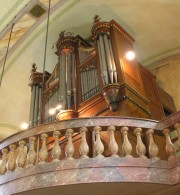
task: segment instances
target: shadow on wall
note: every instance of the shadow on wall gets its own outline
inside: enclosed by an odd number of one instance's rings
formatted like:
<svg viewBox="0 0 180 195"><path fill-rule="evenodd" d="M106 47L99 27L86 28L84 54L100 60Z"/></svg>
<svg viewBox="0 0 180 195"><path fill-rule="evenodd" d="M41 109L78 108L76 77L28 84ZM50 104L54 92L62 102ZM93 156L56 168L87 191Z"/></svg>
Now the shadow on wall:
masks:
<svg viewBox="0 0 180 195"><path fill-rule="evenodd" d="M180 93L180 84L179 86L180 80L180 53L177 57L177 55L171 58L164 59L157 64L156 63L156 67L155 67L151 70L157 78L157 82L160 87L166 91L173 97L175 105L177 110L180 110L180 101L179 97Z"/></svg>
<svg viewBox="0 0 180 195"><path fill-rule="evenodd" d="M17 127L11 124L0 122L0 142L13 134L17 133L17 132L21 130Z"/></svg>

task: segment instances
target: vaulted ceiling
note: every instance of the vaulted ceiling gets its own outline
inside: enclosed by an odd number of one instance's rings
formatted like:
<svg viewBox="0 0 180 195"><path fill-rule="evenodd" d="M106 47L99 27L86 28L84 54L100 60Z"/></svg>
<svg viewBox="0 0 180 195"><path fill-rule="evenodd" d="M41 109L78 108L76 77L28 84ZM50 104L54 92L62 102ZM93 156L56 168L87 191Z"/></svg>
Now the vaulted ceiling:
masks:
<svg viewBox="0 0 180 195"><path fill-rule="evenodd" d="M47 58L46 67L50 72L58 60L54 54L55 50L52 45L57 41L59 33L64 30L73 32L75 35L78 34L85 38L89 38L91 31L92 23L94 15L98 14L104 21L115 20L136 40L135 47L138 59L143 65L148 65L158 60L180 53L180 27L179 23L180 13L180 0L153 0L149 1L145 0L86 0L51 0L51 9L47 53ZM0 0L0 5L1 9L0 16L0 71L2 71L4 61L11 29L13 23L14 23L4 75L3 82L0 91L0 131L4 130L5 126L15 132L20 121L24 120L28 120L29 105L21 112L16 109L21 106L29 104L30 94L28 86L28 77L32 62L37 63L39 71L41 71L44 57L44 46L46 31L48 0ZM18 115L14 119L13 115Z"/></svg>

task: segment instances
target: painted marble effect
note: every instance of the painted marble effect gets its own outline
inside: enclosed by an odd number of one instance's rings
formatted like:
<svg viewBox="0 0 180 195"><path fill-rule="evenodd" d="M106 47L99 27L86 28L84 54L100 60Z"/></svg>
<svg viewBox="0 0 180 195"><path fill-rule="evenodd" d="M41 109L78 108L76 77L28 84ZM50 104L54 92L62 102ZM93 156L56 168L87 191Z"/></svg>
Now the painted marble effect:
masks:
<svg viewBox="0 0 180 195"><path fill-rule="evenodd" d="M57 186L73 184L77 184L103 182L138 182L153 183L173 185L179 183L180 183L180 158L175 158L170 161L165 161L159 160L155 161L147 159L133 158L134 159L120 158L107 158L99 159L93 158L95 159L73 160L66 160L38 165L13 172L0 177L0 194L4 195L21 192L44 187Z"/></svg>

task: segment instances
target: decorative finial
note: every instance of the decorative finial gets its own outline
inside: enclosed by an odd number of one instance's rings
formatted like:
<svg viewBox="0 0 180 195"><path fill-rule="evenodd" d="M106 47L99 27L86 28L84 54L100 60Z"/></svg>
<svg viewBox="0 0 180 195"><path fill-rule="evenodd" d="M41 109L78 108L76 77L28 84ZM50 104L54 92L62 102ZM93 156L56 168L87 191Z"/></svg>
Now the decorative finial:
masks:
<svg viewBox="0 0 180 195"><path fill-rule="evenodd" d="M63 38L65 33L65 31L61 31L61 33L59 35L60 38Z"/></svg>
<svg viewBox="0 0 180 195"><path fill-rule="evenodd" d="M36 72L36 70L37 68L35 63L32 64L32 68L31 72Z"/></svg>
<svg viewBox="0 0 180 195"><path fill-rule="evenodd" d="M95 15L94 18L94 23L96 23L100 21L102 19L98 16L100 15Z"/></svg>

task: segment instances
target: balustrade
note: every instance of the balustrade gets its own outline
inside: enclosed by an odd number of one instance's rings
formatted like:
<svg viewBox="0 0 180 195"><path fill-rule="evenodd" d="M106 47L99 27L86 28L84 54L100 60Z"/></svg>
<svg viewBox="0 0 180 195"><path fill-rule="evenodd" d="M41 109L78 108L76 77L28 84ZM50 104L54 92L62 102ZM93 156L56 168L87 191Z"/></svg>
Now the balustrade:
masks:
<svg viewBox="0 0 180 195"><path fill-rule="evenodd" d="M123 140L122 150L125 156L125 157L130 158L132 158L132 154L131 156L132 151L132 147L131 142L130 144L127 134L128 136L128 131L129 131L128 127L122 127L121 131L123 135L123 138L124 142Z"/></svg>
<svg viewBox="0 0 180 195"><path fill-rule="evenodd" d="M29 151L27 155L27 167L33 166L35 162L36 158L35 145L36 138L34 137L30 137L29 140L30 148L29 146Z"/></svg>
<svg viewBox="0 0 180 195"><path fill-rule="evenodd" d="M1 149L2 154L2 158L0 166L0 174L2 175L8 172L34 166L39 163L40 164L53 162L57 162L61 159L65 160L74 160L78 157L77 153L79 149L80 159L86 159L90 157L89 155L90 151L94 151L94 158L106 158L106 150L110 151L110 157L121 158L119 154L123 153L125 158L135 158L135 154L134 152L136 149L136 154L143 159L147 159L146 152L147 150L149 155L150 159L157 160L161 160L157 155L161 152L158 148L158 143L155 142L154 138L154 134L161 136L162 140L165 135L166 143L164 149L169 160L175 157L175 148L170 138L170 128L163 128L162 131L158 129L151 127L155 124L145 127L140 128L138 125L122 126L118 126L116 122L109 120L108 124L113 124L113 126L102 125L102 121L100 122L102 126L88 126L87 119L79 119L78 125L71 128L63 129L59 128L59 131L56 125L55 130L46 130L40 132L40 134L33 134L29 137L24 138L18 142L11 142L9 146L10 151L8 152L7 146ZM95 137L93 146L89 144L87 134L88 131L94 132ZM115 131L120 132L122 136L122 146L119 146L116 140L116 136ZM174 127L177 131L179 136L177 141L180 141L180 128L179 123L175 123ZM109 148L105 147L105 138L101 133L106 131L106 141L109 140L108 147ZM78 144L74 143L75 137L78 137L79 141ZM134 144L132 144L132 136L136 137ZM149 143L144 142L145 138L145 134ZM124 119L120 120L120 124L123 124ZM40 139L39 144L35 141ZM104 117L97 117L101 120ZM29 139L29 143L25 142ZM28 147L28 151L24 150ZM98 124L97 119L95 124ZM78 128L80 124L82 127ZM25 134L22 131L21 134ZM63 156L66 154L66 157ZM40 145L37 147L35 146Z"/></svg>

